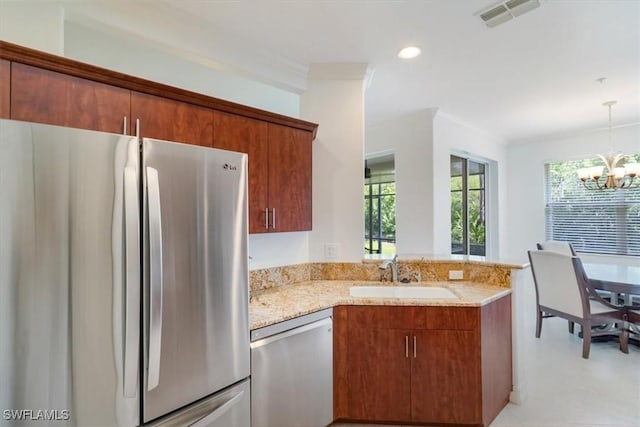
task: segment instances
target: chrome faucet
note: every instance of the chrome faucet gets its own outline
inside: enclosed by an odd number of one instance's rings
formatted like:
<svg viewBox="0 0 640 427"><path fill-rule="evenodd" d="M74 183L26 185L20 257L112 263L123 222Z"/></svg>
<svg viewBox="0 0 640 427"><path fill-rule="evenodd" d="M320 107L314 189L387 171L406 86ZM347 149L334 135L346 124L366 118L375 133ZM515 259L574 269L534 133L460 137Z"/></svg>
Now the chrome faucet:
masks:
<svg viewBox="0 0 640 427"><path fill-rule="evenodd" d="M396 254L393 258L392 260L386 260L378 267L382 270L386 270L389 266L391 266L392 274L392 282L397 284L398 280L398 265L397 263L398 259L398 255Z"/></svg>

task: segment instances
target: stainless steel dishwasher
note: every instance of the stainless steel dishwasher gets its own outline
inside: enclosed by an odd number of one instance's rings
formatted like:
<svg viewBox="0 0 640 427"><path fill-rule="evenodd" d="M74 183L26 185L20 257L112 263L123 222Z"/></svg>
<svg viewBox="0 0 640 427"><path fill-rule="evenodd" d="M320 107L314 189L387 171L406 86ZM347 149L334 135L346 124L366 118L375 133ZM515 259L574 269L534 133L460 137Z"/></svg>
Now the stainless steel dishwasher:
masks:
<svg viewBox="0 0 640 427"><path fill-rule="evenodd" d="M251 401L252 427L323 427L332 423L333 419L332 310L328 309L287 321L251 331Z"/></svg>

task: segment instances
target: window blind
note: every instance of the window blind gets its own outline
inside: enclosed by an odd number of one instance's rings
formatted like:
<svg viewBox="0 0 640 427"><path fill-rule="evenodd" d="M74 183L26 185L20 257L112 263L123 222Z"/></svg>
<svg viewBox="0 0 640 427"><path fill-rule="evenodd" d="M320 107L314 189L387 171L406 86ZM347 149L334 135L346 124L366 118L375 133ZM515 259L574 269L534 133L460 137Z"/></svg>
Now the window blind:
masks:
<svg viewBox="0 0 640 427"><path fill-rule="evenodd" d="M586 190L576 173L579 168L597 164L597 158L583 160L545 164L545 198L546 240L568 241L580 252L640 256L640 188L636 182L631 189L605 190Z"/></svg>

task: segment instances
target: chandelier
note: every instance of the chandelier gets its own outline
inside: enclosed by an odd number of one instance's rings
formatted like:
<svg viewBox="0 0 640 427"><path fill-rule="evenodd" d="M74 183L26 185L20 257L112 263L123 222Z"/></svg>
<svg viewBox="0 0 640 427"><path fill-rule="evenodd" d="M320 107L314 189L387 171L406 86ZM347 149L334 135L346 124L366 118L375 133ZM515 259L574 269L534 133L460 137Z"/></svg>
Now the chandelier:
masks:
<svg viewBox="0 0 640 427"><path fill-rule="evenodd" d="M640 174L640 163L632 162L634 163L619 164L625 156L621 153L611 154L605 155L598 155L603 161L607 169L606 175L604 175L604 166L597 166L578 169L578 177L582 181L585 188L589 190L618 189L625 189L631 187L636 179ZM612 128L611 111L611 107L616 104L616 101L607 101L601 105L608 107L609 113L609 139L611 143ZM603 176L605 178L603 183L599 182ZM637 182L640 181L639 177Z"/></svg>

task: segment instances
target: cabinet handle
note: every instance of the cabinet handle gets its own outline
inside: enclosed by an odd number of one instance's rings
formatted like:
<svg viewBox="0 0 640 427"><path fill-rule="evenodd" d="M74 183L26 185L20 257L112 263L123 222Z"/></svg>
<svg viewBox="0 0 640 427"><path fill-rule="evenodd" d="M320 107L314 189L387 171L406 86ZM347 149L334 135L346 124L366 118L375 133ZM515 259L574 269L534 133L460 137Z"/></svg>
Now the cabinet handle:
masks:
<svg viewBox="0 0 640 427"><path fill-rule="evenodd" d="M409 356L409 337L407 336L405 336L405 357L408 358Z"/></svg>
<svg viewBox="0 0 640 427"><path fill-rule="evenodd" d="M276 227L276 209L274 208L272 208L272 227L275 231Z"/></svg>
<svg viewBox="0 0 640 427"><path fill-rule="evenodd" d="M127 117L125 114L123 124L123 135L128 135L127 122Z"/></svg>
<svg viewBox="0 0 640 427"><path fill-rule="evenodd" d="M413 336L413 355L415 359L417 356L417 341L416 336Z"/></svg>
<svg viewBox="0 0 640 427"><path fill-rule="evenodd" d="M265 229L267 229L268 231L269 225L269 209L267 208L265 208Z"/></svg>
<svg viewBox="0 0 640 427"><path fill-rule="evenodd" d="M138 118L136 118L136 138L140 139L140 119Z"/></svg>

